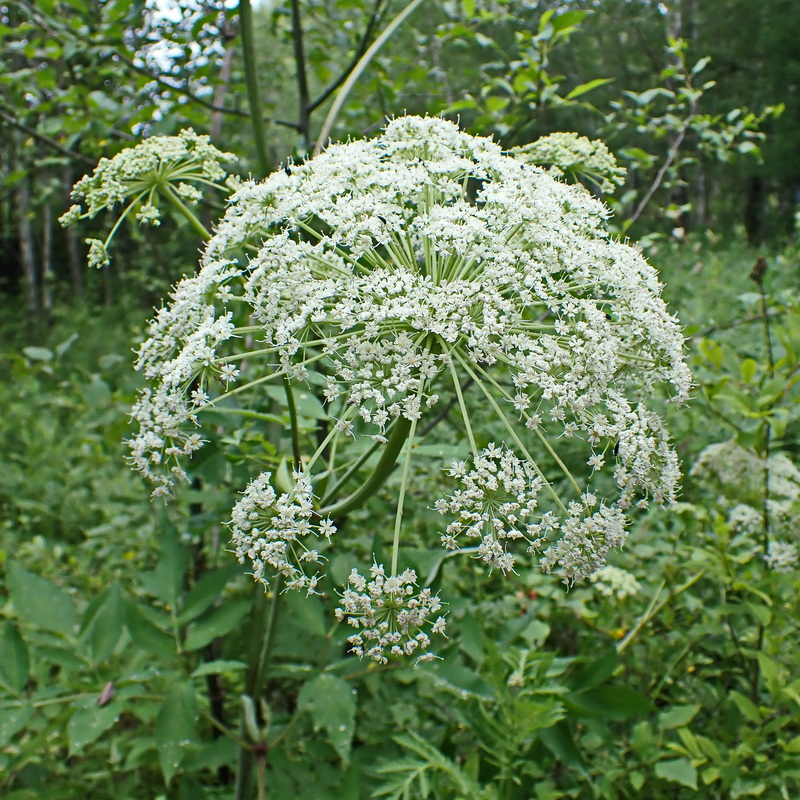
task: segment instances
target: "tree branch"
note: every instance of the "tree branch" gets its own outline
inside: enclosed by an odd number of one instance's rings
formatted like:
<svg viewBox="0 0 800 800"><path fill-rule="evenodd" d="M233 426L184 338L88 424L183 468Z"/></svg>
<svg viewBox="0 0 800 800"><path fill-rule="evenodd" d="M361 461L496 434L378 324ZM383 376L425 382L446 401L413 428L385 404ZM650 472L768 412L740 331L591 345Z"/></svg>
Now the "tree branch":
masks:
<svg viewBox="0 0 800 800"><path fill-rule="evenodd" d="M63 155L86 164L93 167L96 166L96 160L88 157L76 151L74 151L62 145L58 141L18 121L12 116L8 114L2 109L0 109L0 118L13 127L22 132L38 140L59 152Z"/></svg>
<svg viewBox="0 0 800 800"><path fill-rule="evenodd" d="M307 109L309 114L321 105L337 90L350 74L357 65L363 55L366 51L374 29L384 5L384 0L375 0L373 10L360 42L352 59L335 81L328 86L314 101L309 104Z"/></svg>

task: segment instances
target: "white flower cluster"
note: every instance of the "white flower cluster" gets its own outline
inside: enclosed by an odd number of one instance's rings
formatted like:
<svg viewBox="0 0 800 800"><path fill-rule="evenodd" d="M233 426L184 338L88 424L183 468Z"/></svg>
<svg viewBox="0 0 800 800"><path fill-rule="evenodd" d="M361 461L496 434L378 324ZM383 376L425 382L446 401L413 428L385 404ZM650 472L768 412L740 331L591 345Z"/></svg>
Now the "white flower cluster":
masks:
<svg viewBox="0 0 800 800"><path fill-rule="evenodd" d="M100 210L113 207L151 188L160 181L183 179L216 182L224 180L226 174L221 165L234 159L232 154L223 152L212 145L208 136L186 129L177 136L152 136L134 147L124 150L112 158L102 158L93 173L82 178L74 187L72 193L74 199L82 198L88 207L85 215L80 205L74 205L59 220L64 225L71 225L84 216L94 217ZM159 216L157 208L148 203L143 205L139 213L140 222L158 224Z"/></svg>
<svg viewBox="0 0 800 800"><path fill-rule="evenodd" d="M291 492L278 495L270 483L271 473L265 472L251 483L232 511L231 527L236 556L241 563L248 559L252 562L254 578L266 584L270 582L268 573L283 576L285 589L304 590L308 595L315 594L319 579L319 574L307 575L307 565L319 565L324 559L319 550L308 546L307 542L316 543L324 539L329 542L332 535L336 533L336 527L330 519L320 519L314 514L313 494L310 482L301 475L295 475L295 485Z"/></svg>
<svg viewBox="0 0 800 800"><path fill-rule="evenodd" d="M551 134L523 147L515 148L514 153L529 163L550 168L550 173L556 177L568 176L573 180L585 177L597 186L602 193L611 193L625 182L626 169L618 165L614 156L602 141L589 139L576 133L565 132Z"/></svg>
<svg viewBox="0 0 800 800"><path fill-rule="evenodd" d="M166 493L182 471L178 462L202 444L195 427L202 410L230 392L244 400L246 390L280 376L301 382L319 362L326 385L321 392L340 433L382 441L420 419L445 396L457 391L466 429L471 396L490 403L510 434L508 446L481 451L471 435L471 467L464 466L464 490L442 501L457 520L442 542L451 548L475 540L488 564L509 572L515 563L507 545L521 535L542 557L545 569L558 569L569 582L602 566L607 550L625 540L625 511L635 500L672 503L679 478L678 461L651 398L667 385L675 402L686 401L690 387L680 328L663 303L656 273L633 247L609 237L604 228L607 209L582 188L558 182L539 168L503 153L491 140L469 136L452 123L436 118L407 117L395 120L374 140L335 145L310 161L281 170L262 183L247 183L237 192L207 248L198 274L182 281L150 327L150 339L141 346L138 365L152 384L132 412L141 429L131 442L133 463ZM617 485L612 497L600 500L588 486L579 486L553 448L563 441L582 449L593 474L608 474ZM277 500L261 485L244 493L266 514L275 514ZM571 485L571 496L561 502L553 485ZM534 510L540 492L548 493L544 513ZM231 383L246 362L247 382ZM461 398L459 385L471 380L471 395ZM545 472L529 453L541 454Z"/></svg>
<svg viewBox="0 0 800 800"><path fill-rule="evenodd" d="M433 660L436 656L427 650L431 642L428 633L445 634L446 624L443 616L433 617L443 607L440 599L427 588L417 591L417 577L414 570L408 569L399 575L387 577L383 566L376 564L370 569L370 581L353 568L341 600L341 607L335 610L338 621L345 621L359 631L348 638L352 652L361 657L366 657L380 663L387 663L389 656L403 656L418 655L417 662Z"/></svg>
<svg viewBox="0 0 800 800"><path fill-rule="evenodd" d="M781 541L773 541L769 543L765 559L770 569L776 572L790 572L796 569L799 557L798 550L796 546L790 543Z"/></svg>
<svg viewBox="0 0 800 800"><path fill-rule="evenodd" d="M616 597L619 601L638 593L642 587L632 574L627 571L611 565L607 565L590 576L590 580L596 590L605 597Z"/></svg>
<svg viewBox="0 0 800 800"><path fill-rule="evenodd" d="M531 542L540 536L542 529L541 515L534 518L538 504L538 496L543 480L535 472L531 464L520 459L512 452L492 443L475 458L469 471L465 462L454 463L448 470L449 476L460 480L463 487L448 498L437 501L436 508L440 513L455 518L447 526L441 538L443 546L451 551L460 549L458 537L463 537L467 546L477 545L477 556L491 566L496 566L505 574L514 570L515 556L507 550L509 542L521 539Z"/></svg>
<svg viewBox="0 0 800 800"><path fill-rule="evenodd" d="M796 545L787 540L796 539L800 515L800 471L790 459L782 454L772 455L766 459L754 452L745 449L734 440L711 444L701 452L691 471L692 477L710 484L719 494L717 500L727 513L727 521L732 531L760 541L765 529L765 522L768 521L770 540L764 558L771 569L782 573L795 568L798 557ZM768 496L765 503L764 492L768 487Z"/></svg>

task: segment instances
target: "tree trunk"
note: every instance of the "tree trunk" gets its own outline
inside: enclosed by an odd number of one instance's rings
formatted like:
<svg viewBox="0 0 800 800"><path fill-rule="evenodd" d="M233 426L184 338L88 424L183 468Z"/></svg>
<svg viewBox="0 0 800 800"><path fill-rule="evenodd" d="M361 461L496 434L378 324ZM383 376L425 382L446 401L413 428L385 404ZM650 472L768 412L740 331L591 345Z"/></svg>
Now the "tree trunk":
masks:
<svg viewBox="0 0 800 800"><path fill-rule="evenodd" d="M38 327L40 320L39 272L36 259L34 235L32 221L30 176L28 175L18 182L16 190L16 199L18 222L19 248L20 262L22 267L26 306L30 322L33 327Z"/></svg>

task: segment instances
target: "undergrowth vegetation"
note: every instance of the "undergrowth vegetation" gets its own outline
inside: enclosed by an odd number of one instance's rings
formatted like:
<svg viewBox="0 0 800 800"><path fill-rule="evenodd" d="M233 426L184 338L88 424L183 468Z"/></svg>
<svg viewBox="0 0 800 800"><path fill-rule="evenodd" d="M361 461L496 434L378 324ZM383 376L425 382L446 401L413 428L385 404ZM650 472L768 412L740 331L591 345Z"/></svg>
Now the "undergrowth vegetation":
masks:
<svg viewBox="0 0 800 800"><path fill-rule="evenodd" d="M670 420L687 477L677 509L640 513L626 545L597 576L569 588L535 568L505 577L410 546L403 557L449 597L448 642L440 648L441 661L422 667L368 665L346 654L345 632L328 622L333 597L288 598L275 625L274 655L261 705L244 694L248 649L261 643L250 612L259 593L229 551L228 530L220 524L248 450L266 445L256 423L197 466L198 481L169 506L147 503L148 487L122 467L125 414L139 387L128 366L141 323L123 312L102 317L76 310L55 325L46 344L30 345L17 333L3 351L2 553L8 598L3 608L0 721L5 796L12 798L227 796L242 739L262 744L272 797L590 798L793 797L800 790L796 624L799 607L794 534L800 506L800 474L795 467L800 314L793 289L799 264L794 250L765 254L766 272L750 276L759 254L749 248L699 244L663 247L653 258L664 264L665 293L686 323L695 385L691 407ZM414 527L420 542L435 534L439 518L426 500L441 491L440 459L462 456L447 417L426 439L410 483ZM348 523L361 532L351 546L366 561L382 547L375 531L391 526L398 474ZM349 565L333 556L329 572L343 580Z"/></svg>

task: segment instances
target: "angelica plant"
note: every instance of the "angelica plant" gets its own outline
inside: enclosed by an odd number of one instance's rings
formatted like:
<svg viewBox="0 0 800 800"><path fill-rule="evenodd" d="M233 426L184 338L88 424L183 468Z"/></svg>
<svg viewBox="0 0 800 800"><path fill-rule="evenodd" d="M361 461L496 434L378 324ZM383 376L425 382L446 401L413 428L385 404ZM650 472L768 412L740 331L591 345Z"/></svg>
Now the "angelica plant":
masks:
<svg viewBox="0 0 800 800"><path fill-rule="evenodd" d="M139 429L130 441L132 465L155 483L155 495L169 495L203 441L203 417L209 410L255 409L268 383L283 383L290 401L297 385L320 392L332 423L322 437L304 437L293 414L291 485L279 486L273 469L254 476L233 509L230 524L236 557L250 563L255 580L312 594L323 590L325 554L348 546L338 522L369 499L398 464L401 476L388 564L376 563L368 576L354 566L337 617L356 629L349 641L355 652L382 662L396 653L427 653L430 633L444 633L441 603L400 559L410 467L424 422L450 397L458 409L471 456L462 462L441 466L452 480L452 493L433 503L443 517L440 544L508 574L535 562L571 583L603 567L608 550L623 545L630 505L674 502L679 479L678 461L651 398L664 386L674 402L685 402L690 386L679 325L664 306L656 273L635 248L608 235L604 226L608 210L581 187L568 184L439 118L406 117L391 121L378 138L335 145L303 164L291 164L260 183L247 182L235 193L204 253L199 273L180 282L152 322L136 363L149 382L131 413ZM502 442L486 442L472 420L475 402L489 406L504 432ZM587 468L578 475L566 466L564 447L581 449ZM352 446L366 439L370 449L351 455Z"/></svg>

